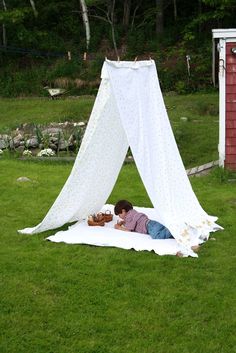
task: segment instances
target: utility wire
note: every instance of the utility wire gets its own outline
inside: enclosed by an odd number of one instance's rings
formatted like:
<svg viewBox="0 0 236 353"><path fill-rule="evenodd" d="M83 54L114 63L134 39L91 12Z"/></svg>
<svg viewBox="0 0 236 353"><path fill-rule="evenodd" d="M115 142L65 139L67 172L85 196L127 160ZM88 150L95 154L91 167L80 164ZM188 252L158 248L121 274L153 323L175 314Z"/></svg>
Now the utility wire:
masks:
<svg viewBox="0 0 236 353"><path fill-rule="evenodd" d="M0 45L0 51L8 52L11 53L26 54L30 54L34 56L53 57L63 57L67 55L67 53L59 53L53 52L40 51L33 49L28 49L11 46L8 46Z"/></svg>

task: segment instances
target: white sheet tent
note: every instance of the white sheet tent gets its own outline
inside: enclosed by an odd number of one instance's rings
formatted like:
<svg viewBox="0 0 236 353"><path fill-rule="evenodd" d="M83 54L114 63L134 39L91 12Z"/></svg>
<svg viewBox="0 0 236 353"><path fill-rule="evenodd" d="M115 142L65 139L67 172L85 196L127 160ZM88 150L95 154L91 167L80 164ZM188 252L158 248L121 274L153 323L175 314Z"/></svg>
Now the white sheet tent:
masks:
<svg viewBox="0 0 236 353"><path fill-rule="evenodd" d="M33 228L25 228L19 233L32 234L60 227L66 223L85 219L88 215L99 211L107 200L115 183L127 152L128 146L130 147L140 175L154 208L155 219L167 226L186 254L195 256L191 250L191 244L201 243L208 238L210 232L222 228L215 223L217 218L209 215L202 209L193 191L180 156L173 134L165 107L157 75L154 60L131 62L115 62L107 60L103 63L102 74L102 80L80 149L70 175L59 195L41 223ZM96 227L90 227L89 231L93 232Z"/></svg>

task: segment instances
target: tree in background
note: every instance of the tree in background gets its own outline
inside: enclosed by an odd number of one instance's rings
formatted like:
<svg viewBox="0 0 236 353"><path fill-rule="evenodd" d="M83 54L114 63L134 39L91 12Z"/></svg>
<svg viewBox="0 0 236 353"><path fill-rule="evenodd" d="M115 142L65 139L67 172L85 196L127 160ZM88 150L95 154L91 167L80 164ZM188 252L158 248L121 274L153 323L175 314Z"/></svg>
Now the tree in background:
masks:
<svg viewBox="0 0 236 353"><path fill-rule="evenodd" d="M86 47L87 51L89 49L90 39L90 26L89 22L88 13L86 2L85 0L80 0L80 3L82 11L82 16L85 28L86 34Z"/></svg>
<svg viewBox="0 0 236 353"><path fill-rule="evenodd" d="M91 7L90 15L92 18L104 21L109 24L111 29L112 41L115 52L117 57L119 56L118 53L116 37L115 30L115 22L117 18L115 15L116 5L116 0L107 0L105 7L100 5L102 5L105 3L102 1L96 0L93 2L90 1Z"/></svg>
<svg viewBox="0 0 236 353"><path fill-rule="evenodd" d="M114 59L120 55L121 59L133 59L137 56L145 58L150 56L157 61L161 85L164 90L175 90L180 93L191 92L209 87L211 80L211 28L235 28L236 8L235 0L126 0L122 1L114 0L47 0L0 0L0 26L1 30L0 61L0 95L41 92L38 87L42 87L44 81L53 82L58 78L69 87L80 74L80 84L84 87L84 80L97 82L104 54ZM94 60L88 61L85 66L81 59L85 50L89 52ZM191 57L190 77L188 73L186 63L186 56ZM77 87L79 91L90 94L94 90ZM72 55L72 60L66 61L68 50ZM20 80L19 84L14 84L16 77ZM32 83L31 77L35 82L35 89ZM25 69L24 78L20 78ZM28 83L31 80L30 89Z"/></svg>
<svg viewBox="0 0 236 353"><path fill-rule="evenodd" d="M38 12L36 8L34 0L30 0L30 3L35 17L39 16L38 15Z"/></svg>
<svg viewBox="0 0 236 353"><path fill-rule="evenodd" d="M6 48L7 43L6 30L5 23L2 23L2 38L3 46L5 46ZM4 11L6 12L7 10L6 4L5 0L2 0L2 6Z"/></svg>
<svg viewBox="0 0 236 353"><path fill-rule="evenodd" d="M210 29L214 27L234 27L236 14L235 5L235 0L177 0L126 0L122 1L110 0L73 0L69 2L65 0L1 0L0 17L0 23L2 27L2 42L5 46L8 39L8 45L31 47L35 49L60 50L78 50L82 52L89 49L97 52L102 39L111 37L111 43L117 52L120 43L127 42L130 35L138 41L141 50L146 50L151 41L156 42L158 47L159 43L170 44L183 39L192 42L200 36L204 38L203 34L210 38ZM78 16L78 4L81 4L82 16ZM6 37L6 27L8 32ZM86 36L84 36L84 27ZM32 10L34 15L32 18Z"/></svg>

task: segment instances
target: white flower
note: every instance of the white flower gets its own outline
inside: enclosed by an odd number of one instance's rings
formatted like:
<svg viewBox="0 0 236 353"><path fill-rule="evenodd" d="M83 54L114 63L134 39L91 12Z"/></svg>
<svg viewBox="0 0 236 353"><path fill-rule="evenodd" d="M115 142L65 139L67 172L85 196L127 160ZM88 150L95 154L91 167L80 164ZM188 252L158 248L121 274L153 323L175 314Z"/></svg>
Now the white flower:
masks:
<svg viewBox="0 0 236 353"><path fill-rule="evenodd" d="M1 148L0 150L0 155L4 154L3 153L3 150Z"/></svg>
<svg viewBox="0 0 236 353"><path fill-rule="evenodd" d="M50 148L46 148L48 149L44 149L40 151L40 152L36 155L40 157L47 156L54 156L55 154L55 152Z"/></svg>
<svg viewBox="0 0 236 353"><path fill-rule="evenodd" d="M32 156L32 152L29 150L27 149L23 151L23 156Z"/></svg>

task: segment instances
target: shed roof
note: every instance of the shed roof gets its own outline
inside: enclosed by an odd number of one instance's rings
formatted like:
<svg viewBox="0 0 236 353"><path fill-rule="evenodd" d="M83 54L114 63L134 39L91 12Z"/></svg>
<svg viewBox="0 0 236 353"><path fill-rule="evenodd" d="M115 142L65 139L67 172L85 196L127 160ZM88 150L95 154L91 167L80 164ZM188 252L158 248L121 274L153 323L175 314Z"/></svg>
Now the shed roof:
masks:
<svg viewBox="0 0 236 353"><path fill-rule="evenodd" d="M213 38L236 38L236 28L232 28L228 29L212 29L212 34Z"/></svg>

